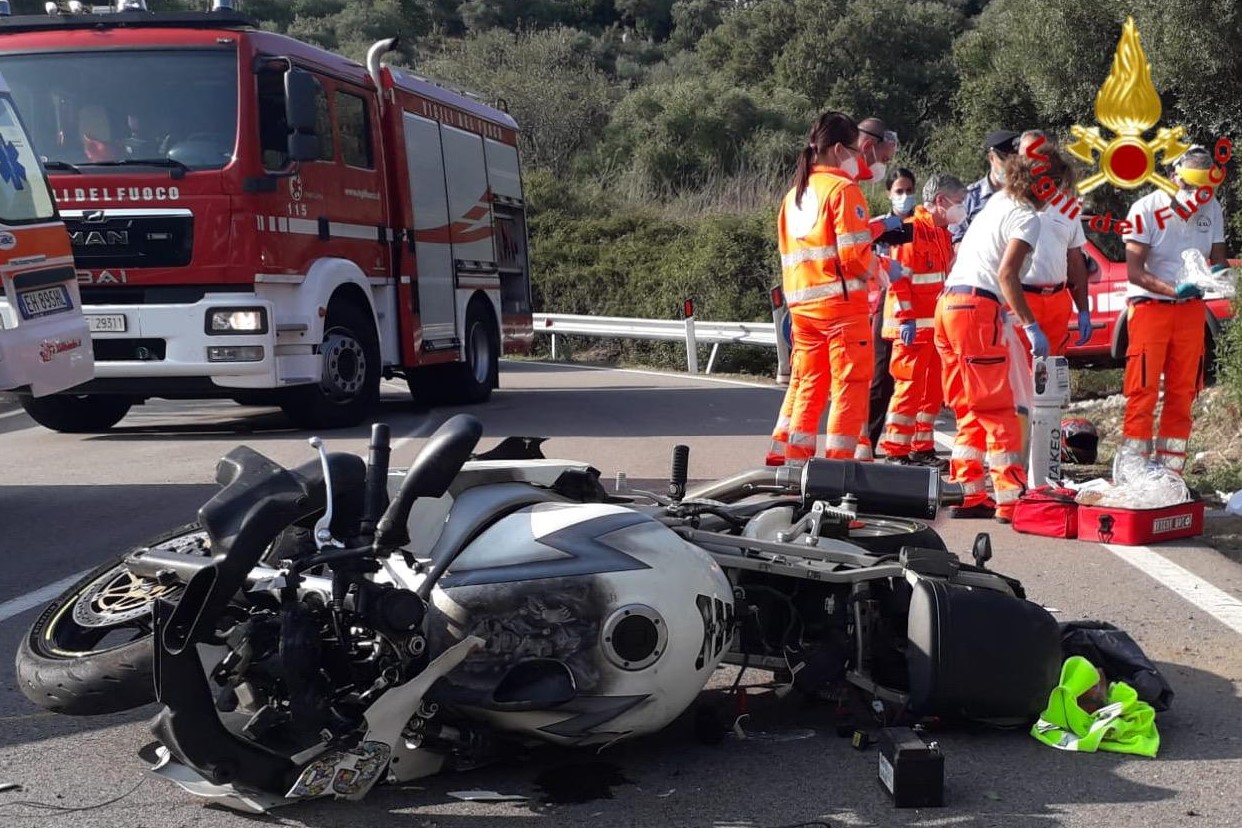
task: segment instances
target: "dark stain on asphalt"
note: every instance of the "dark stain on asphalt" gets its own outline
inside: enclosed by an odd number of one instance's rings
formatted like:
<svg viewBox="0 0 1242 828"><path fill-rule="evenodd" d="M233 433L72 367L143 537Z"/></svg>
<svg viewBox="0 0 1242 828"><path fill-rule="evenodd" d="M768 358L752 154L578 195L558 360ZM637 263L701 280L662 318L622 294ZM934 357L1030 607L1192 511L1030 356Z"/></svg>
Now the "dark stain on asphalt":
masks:
<svg viewBox="0 0 1242 828"><path fill-rule="evenodd" d="M535 778L535 785L545 793L542 801L546 804L575 804L601 799L612 799L614 786L634 783L624 775L618 766L604 762L588 762L562 765L546 768Z"/></svg>

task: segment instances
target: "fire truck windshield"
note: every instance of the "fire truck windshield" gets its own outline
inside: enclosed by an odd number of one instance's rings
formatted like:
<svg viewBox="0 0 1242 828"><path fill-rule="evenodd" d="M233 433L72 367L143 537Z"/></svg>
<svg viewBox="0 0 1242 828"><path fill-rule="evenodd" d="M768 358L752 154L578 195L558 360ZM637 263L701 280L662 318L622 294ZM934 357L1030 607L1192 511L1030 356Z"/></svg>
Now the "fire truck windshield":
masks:
<svg viewBox="0 0 1242 828"><path fill-rule="evenodd" d="M0 54L0 72L8 81L18 107L31 130L34 144L52 171L75 170L83 174L115 173L118 162L129 162L134 170L142 169L136 162L152 159L159 167L182 166L192 170L221 169L233 159L237 134L237 57L231 49L193 49L84 51L72 53Z"/></svg>

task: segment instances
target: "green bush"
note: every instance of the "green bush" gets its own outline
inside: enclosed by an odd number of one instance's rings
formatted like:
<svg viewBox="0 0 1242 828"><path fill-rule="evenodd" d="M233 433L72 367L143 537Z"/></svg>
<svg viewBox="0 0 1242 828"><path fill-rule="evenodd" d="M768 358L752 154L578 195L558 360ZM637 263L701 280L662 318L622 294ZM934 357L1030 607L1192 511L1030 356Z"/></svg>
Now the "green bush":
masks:
<svg viewBox="0 0 1242 828"><path fill-rule="evenodd" d="M711 321L771 321L769 288L781 279L775 241L775 208L738 215L707 214L677 218L662 210L619 204L602 191L575 187L548 175L529 175L527 189L532 209L531 231L534 308L541 312L678 319L685 299L694 300L696 319ZM775 366L775 351L757 347L724 348L717 364L720 370L770 373ZM684 346L672 343L627 342L619 344L619 355L651 363L679 367L685 365Z"/></svg>

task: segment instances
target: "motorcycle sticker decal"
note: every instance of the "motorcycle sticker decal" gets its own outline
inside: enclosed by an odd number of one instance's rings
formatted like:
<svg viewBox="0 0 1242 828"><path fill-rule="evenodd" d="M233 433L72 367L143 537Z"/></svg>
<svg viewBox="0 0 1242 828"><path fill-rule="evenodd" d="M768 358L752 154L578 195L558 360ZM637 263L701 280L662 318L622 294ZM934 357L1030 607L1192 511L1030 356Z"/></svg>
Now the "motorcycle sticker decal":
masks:
<svg viewBox="0 0 1242 828"><path fill-rule="evenodd" d="M567 737L580 737L591 733L600 734L595 728L614 719L645 701L650 694L627 696L579 696L567 703L557 707L556 712L577 714L558 723L541 727L540 730L553 735ZM607 735L623 735L619 733Z"/></svg>
<svg viewBox="0 0 1242 828"><path fill-rule="evenodd" d="M330 785L332 793L344 797L356 796L367 791L374 783L383 769L387 766L391 753L391 746L377 741L365 741L349 749L331 752L311 762L303 771L286 796L290 798L313 798L327 794Z"/></svg>
<svg viewBox="0 0 1242 828"><path fill-rule="evenodd" d="M463 569L458 563L439 581L441 589L488 584L516 582L548 578L648 569L648 565L600 540L604 535L634 526L658 523L648 516L632 512L605 515L579 522L538 538L536 542L565 553L565 557L516 564Z"/></svg>

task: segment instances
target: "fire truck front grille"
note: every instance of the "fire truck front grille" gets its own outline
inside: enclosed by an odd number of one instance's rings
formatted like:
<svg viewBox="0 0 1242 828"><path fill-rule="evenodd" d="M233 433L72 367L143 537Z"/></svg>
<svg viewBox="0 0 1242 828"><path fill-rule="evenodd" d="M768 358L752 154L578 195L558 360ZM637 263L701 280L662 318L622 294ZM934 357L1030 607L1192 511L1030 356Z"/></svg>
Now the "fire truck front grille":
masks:
<svg viewBox="0 0 1242 828"><path fill-rule="evenodd" d="M166 356L166 340L154 338L127 338L105 339L95 338L92 342L95 360L100 362L141 360L146 361L163 361Z"/></svg>
<svg viewBox="0 0 1242 828"><path fill-rule="evenodd" d="M193 249L193 215L141 216L127 215L122 211L86 210L81 217L65 217L78 268L98 269L111 268L181 267L190 265Z"/></svg>

